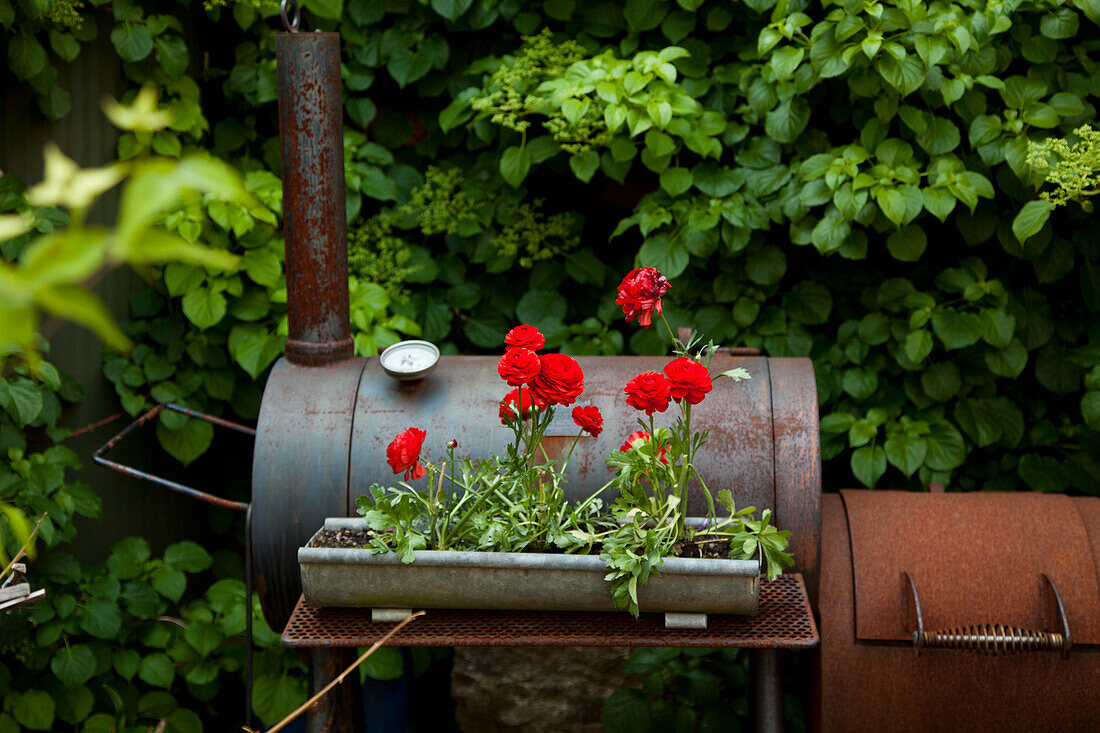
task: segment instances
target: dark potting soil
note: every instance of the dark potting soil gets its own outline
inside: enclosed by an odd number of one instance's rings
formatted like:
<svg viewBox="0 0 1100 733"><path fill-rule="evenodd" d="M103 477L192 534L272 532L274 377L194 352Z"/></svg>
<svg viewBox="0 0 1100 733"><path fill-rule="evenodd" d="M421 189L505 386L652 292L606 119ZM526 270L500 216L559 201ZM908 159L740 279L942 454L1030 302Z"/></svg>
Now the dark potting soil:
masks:
<svg viewBox="0 0 1100 733"><path fill-rule="evenodd" d="M339 548L365 548L376 533L372 530L353 530L340 528L335 530L322 529L311 547ZM673 556L689 558L728 558L730 549L729 541L705 539L699 542L678 542L673 548ZM556 548L546 548L542 549L528 548L527 552L547 552L555 555L561 551Z"/></svg>

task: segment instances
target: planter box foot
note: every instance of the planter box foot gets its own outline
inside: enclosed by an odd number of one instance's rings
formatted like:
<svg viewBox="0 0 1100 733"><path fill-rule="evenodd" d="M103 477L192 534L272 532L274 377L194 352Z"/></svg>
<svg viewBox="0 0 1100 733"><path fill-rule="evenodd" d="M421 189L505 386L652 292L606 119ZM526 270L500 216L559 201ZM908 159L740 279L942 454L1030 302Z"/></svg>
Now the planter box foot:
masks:
<svg viewBox="0 0 1100 733"><path fill-rule="evenodd" d="M399 623L412 615L412 609L402 608L371 608L371 623Z"/></svg>
<svg viewBox="0 0 1100 733"><path fill-rule="evenodd" d="M705 630L707 627L707 614L701 613L688 613L668 612L664 614L664 624L666 629L694 629Z"/></svg>

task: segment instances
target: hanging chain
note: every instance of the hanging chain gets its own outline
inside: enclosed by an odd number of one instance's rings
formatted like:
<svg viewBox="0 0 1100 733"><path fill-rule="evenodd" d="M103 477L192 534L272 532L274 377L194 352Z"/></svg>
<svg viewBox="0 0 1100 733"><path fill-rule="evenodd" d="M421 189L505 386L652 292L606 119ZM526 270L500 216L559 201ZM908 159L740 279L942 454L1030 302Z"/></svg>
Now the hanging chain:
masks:
<svg viewBox="0 0 1100 733"><path fill-rule="evenodd" d="M280 7L282 21L285 29L289 32L294 33L298 32L300 20L300 9L297 0L281 0Z"/></svg>

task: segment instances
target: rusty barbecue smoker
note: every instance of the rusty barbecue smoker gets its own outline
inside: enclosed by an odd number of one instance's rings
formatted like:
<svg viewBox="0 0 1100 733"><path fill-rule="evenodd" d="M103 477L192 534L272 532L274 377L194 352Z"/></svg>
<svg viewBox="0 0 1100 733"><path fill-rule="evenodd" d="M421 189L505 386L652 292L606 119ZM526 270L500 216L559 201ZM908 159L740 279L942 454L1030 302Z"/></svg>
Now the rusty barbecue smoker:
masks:
<svg viewBox="0 0 1100 733"><path fill-rule="evenodd" d="M848 491L826 496L823 505L823 548L820 597L821 645L816 693L822 731L868 730L919 731L950 729L973 731L1100 730L1100 499L1028 493L946 493Z"/></svg>
<svg viewBox="0 0 1100 733"><path fill-rule="evenodd" d="M301 593L297 551L328 517L355 516L355 500L374 484L392 480L384 449L395 434L413 425L443 439L456 439L464 454L476 456L501 452L508 433L491 425L501 393L494 357L442 357L433 373L419 380L403 381L390 377L377 358L352 358L349 336L342 142L342 94L337 35L319 33L278 35L278 68L287 262L289 335L286 357L271 370L260 411L253 465L252 528L255 582L267 620L275 628L284 628ZM712 433L700 470L733 493L738 504L773 508L778 525L795 533L792 548L812 594L816 590L820 484L816 387L809 359L773 359L727 353L716 356L717 370L743 366L754 376L747 384L723 386L699 410L699 419ZM579 360L587 378L587 393L607 416L602 437L583 441L569 467L573 498L582 498L607 473L602 460L634 427L627 411L606 409L621 398L621 385L639 371L663 365L663 359L639 357L590 357ZM312 730L352 730L349 696L323 700L312 721ZM349 662L350 650L312 649L312 686L318 686ZM773 652L760 652L764 680L761 689L778 684ZM689 501L702 514L700 495ZM575 433L571 422L557 437Z"/></svg>
<svg viewBox="0 0 1100 733"><path fill-rule="evenodd" d="M283 12L289 32L276 35L287 279L288 336L285 355L270 372L255 430L174 406L157 406L101 448L94 459L102 465L143 478L207 502L248 511L247 571L271 628L284 629L301 594L297 551L328 517L355 516L355 500L373 484L392 481L384 450L394 435L411 425L425 429L432 435L456 439L465 455L482 456L502 452L508 434L494 422L501 391L495 356L448 356L425 378L405 381L388 374L377 358L354 358L349 321L339 34L301 33ZM816 386L809 359L772 359L728 348L715 356L712 368L722 371L739 366L748 370L753 379L736 385L726 379L695 412L711 437L696 464L715 489L730 489L738 505L773 509L777 525L794 533L791 546L811 601L816 597L819 548L820 470ZM153 419L165 408L255 435L251 503L232 502L107 460L105 454L128 433ZM662 368L666 359L651 357L582 357L587 399L602 408L606 423L601 438L583 440L569 466L570 499L583 499L607 477L603 458L634 430L633 416L621 408L623 383L642 370ZM760 729L777 729L782 719L776 648L798 648L816 644L817 629L807 611L801 583L790 577L791 598L800 599L803 629L737 645L753 647ZM345 681L310 710L307 725L311 731L357 731L362 725L357 686ZM341 648L331 639L297 644L310 647L311 694L355 660L354 648ZM577 644L600 643L600 638L562 628L543 628L540 638L577 639ZM497 646L531 642L501 631L466 643ZM548 441L571 439L576 427L569 424L549 429ZM691 513L704 514L701 492L687 499ZM631 618L615 615L629 639ZM648 627L637 638L653 643Z"/></svg>

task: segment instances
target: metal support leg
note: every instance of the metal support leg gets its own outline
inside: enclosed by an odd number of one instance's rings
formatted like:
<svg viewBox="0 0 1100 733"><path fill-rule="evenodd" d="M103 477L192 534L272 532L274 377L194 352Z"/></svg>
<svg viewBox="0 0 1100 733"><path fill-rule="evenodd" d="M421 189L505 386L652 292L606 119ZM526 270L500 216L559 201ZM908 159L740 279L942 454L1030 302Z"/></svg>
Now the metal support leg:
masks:
<svg viewBox="0 0 1100 733"><path fill-rule="evenodd" d="M365 724L358 672L353 672L315 704L306 714L306 730L310 733L365 733ZM334 679L357 659L358 655L355 648L310 649L309 697L313 695Z"/></svg>
<svg viewBox="0 0 1100 733"><path fill-rule="evenodd" d="M752 708L755 733L782 733L784 720L782 684L780 670L779 651L758 649L750 651L750 668L752 683Z"/></svg>

